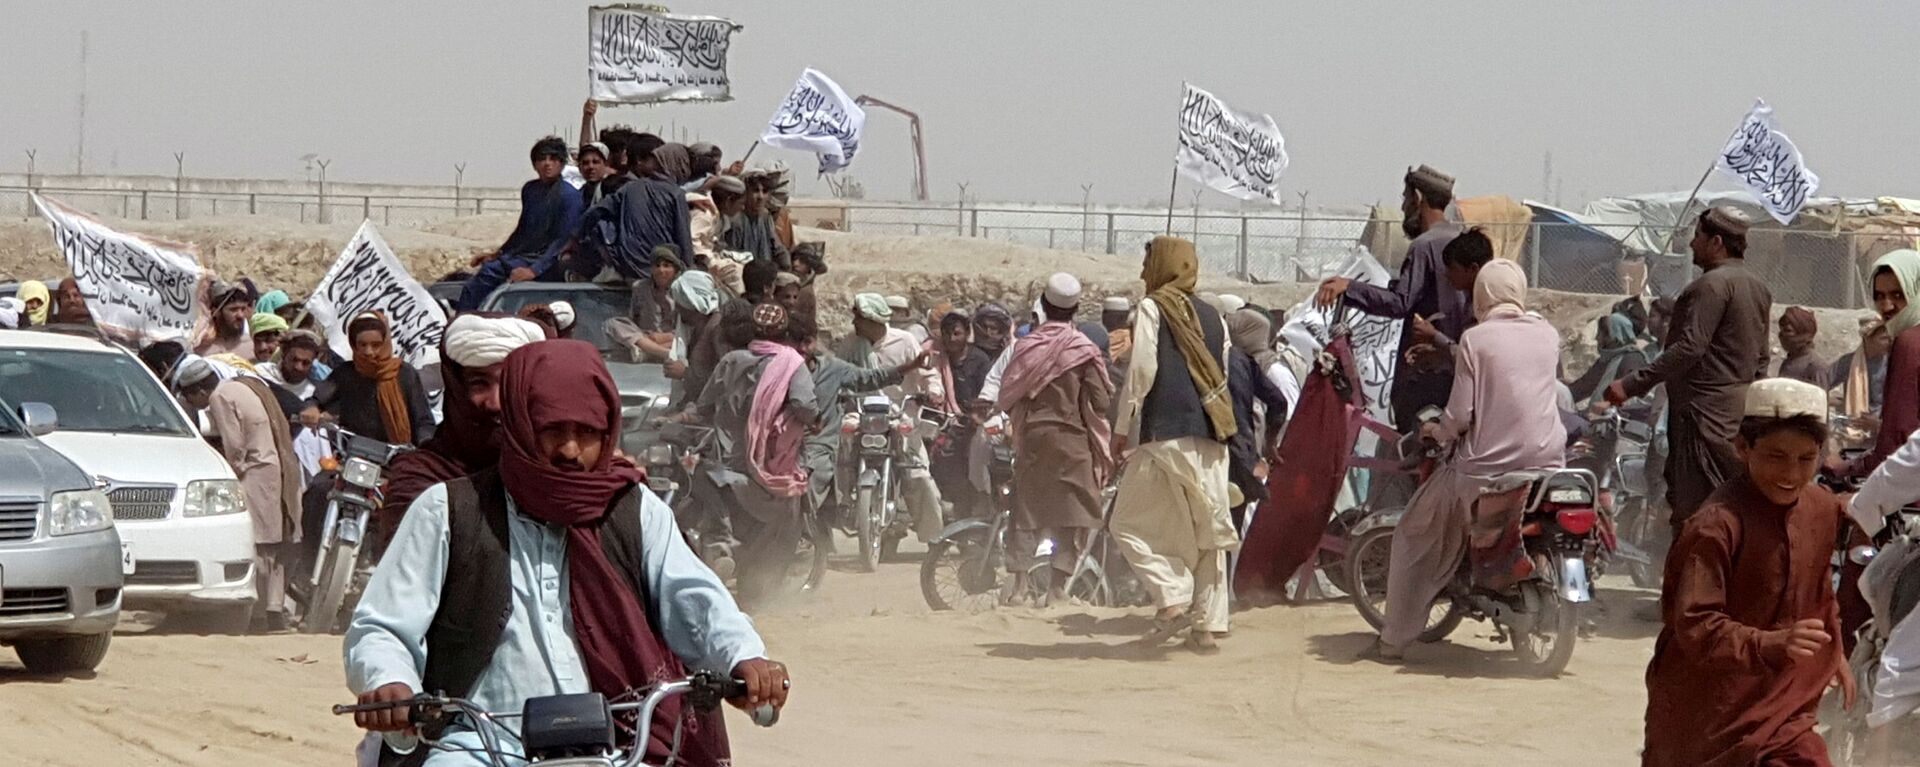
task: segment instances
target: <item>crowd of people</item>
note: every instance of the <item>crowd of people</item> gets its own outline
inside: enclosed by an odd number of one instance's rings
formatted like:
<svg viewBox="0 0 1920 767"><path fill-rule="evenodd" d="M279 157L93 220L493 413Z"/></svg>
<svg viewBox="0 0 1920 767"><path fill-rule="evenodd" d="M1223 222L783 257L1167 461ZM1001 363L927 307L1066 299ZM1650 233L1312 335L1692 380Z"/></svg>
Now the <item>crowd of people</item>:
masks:
<svg viewBox="0 0 1920 767"><path fill-rule="evenodd" d="M1168 235L1145 244L1138 301L1116 296L1089 306L1074 274L1054 273L1017 312L995 303L918 312L904 296L853 295L851 336L825 344L814 289L827 268L824 243L796 241L786 214L786 172L723 167L722 151L614 127L572 151L555 136L535 143L518 223L499 249L478 259L441 337L439 367L424 374L398 358L388 321L376 312L344 319L344 356L294 297L244 282L214 287L203 338L147 344L138 356L202 421L240 479L254 523L261 631L288 625L289 567L312 554L315 511L330 484L330 428L415 448L393 460L376 526L384 554L347 630L348 682L364 701L395 701L432 688L505 709L530 696L594 690L612 696L691 667L733 672L751 682L751 703L783 703L791 682L741 612L778 594L805 519L834 502L846 397L879 392L908 420L929 412L947 427L938 439L901 440L902 511L923 543L955 519L996 514L980 451L992 423L1015 454L1005 602L1025 601L1034 552L1051 550L1049 603L1066 600L1072 568L1103 526L1155 607L1146 640L1216 653L1238 601L1229 557L1253 536L1248 509L1286 515L1299 490L1276 477L1289 431L1327 430L1325 397L1356 397L1328 380L1352 362L1281 314L1234 296L1200 293L1194 244ZM1844 644L1864 607L1829 588L1828 559L1848 508L1866 536L1885 513L1920 497L1920 303L1920 251L1894 251L1873 265L1874 320L1862 325L1860 348L1831 364L1814 356L1815 315L1795 306L1773 323L1769 289L1743 265L1748 219L1733 208L1711 208L1692 221L1691 251L1703 274L1672 300L1629 296L1598 322L1596 361L1569 381L1560 368L1560 334L1528 306L1525 273L1482 232L1453 221L1453 178L1423 165L1403 178L1403 225L1411 243L1397 278L1385 286L1328 278L1312 303L1401 323L1389 402L1392 427L1448 449L1450 458L1414 491L1394 536L1385 622L1371 656L1406 663L1434 599L1461 565L1480 492L1502 474L1559 467L1592 412L1639 403L1656 436L1649 452L1672 523L1654 659L1648 673L1647 764L1823 763L1814 712L1829 683L1853 693ZM659 502L619 443L622 407L599 349L576 341L572 306L539 305L510 316L476 310L498 285L529 280L591 281L632 293L632 311L603 328L626 361L659 363L673 382L671 422L714 428L716 455L691 488L705 513L690 523ZM34 282L0 303L0 327L88 325L85 297L71 278L52 291ZM691 764L725 763L721 720L674 710L648 736L649 750L680 741ZM1920 704L1913 678L1890 665L1873 703L1883 723ZM358 719L394 754L414 747L404 719L369 712ZM1858 496L1840 500L1814 482L1817 470L1866 481ZM1872 448L1845 462L1829 446L1840 440ZM1770 329L1787 355L1769 379ZM674 530L701 525L697 552ZM1236 571L1276 568L1241 555ZM442 743L473 737L455 724ZM1290 560L1273 580L1296 577Z"/></svg>

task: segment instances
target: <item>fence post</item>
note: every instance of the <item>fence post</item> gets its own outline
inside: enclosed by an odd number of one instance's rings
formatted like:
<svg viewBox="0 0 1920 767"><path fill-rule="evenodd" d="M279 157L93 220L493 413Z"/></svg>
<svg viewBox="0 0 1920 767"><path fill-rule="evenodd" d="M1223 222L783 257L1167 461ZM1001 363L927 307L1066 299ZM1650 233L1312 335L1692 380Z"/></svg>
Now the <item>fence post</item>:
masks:
<svg viewBox="0 0 1920 767"><path fill-rule="evenodd" d="M216 217L219 215L219 198L216 197L211 199L212 215Z"/></svg>
<svg viewBox="0 0 1920 767"><path fill-rule="evenodd" d="M1050 249L1055 249L1055 240L1056 230L1050 226L1048 229L1049 234L1048 247Z"/></svg>
<svg viewBox="0 0 1920 767"><path fill-rule="evenodd" d="M970 232L969 236L974 237L979 237L979 226L978 222L979 214L979 209L976 208L970 211L970 224L969 228Z"/></svg>
<svg viewBox="0 0 1920 767"><path fill-rule="evenodd" d="M1249 219L1243 214L1240 219L1240 230L1237 265L1239 278L1244 281L1250 281L1250 264Z"/></svg>
<svg viewBox="0 0 1920 767"><path fill-rule="evenodd" d="M383 226L391 226L391 205L383 206Z"/></svg>
<svg viewBox="0 0 1920 767"><path fill-rule="evenodd" d="M482 215L484 212L484 206L485 198L477 198L475 201L475 215Z"/></svg>
<svg viewBox="0 0 1920 767"><path fill-rule="evenodd" d="M371 216L371 200L370 196L363 196L363 220L370 220Z"/></svg>
<svg viewBox="0 0 1920 767"><path fill-rule="evenodd" d="M249 215L258 215L257 202L257 193L248 193L248 211Z"/></svg>
<svg viewBox="0 0 1920 767"><path fill-rule="evenodd" d="M147 220L149 212L149 190L141 190L141 206L140 204L141 220Z"/></svg>
<svg viewBox="0 0 1920 767"><path fill-rule="evenodd" d="M1106 214L1106 253L1110 255L1116 254L1117 235L1115 227L1115 214L1111 212Z"/></svg>
<svg viewBox="0 0 1920 767"><path fill-rule="evenodd" d="M1540 287L1539 273L1540 269L1540 224L1529 224L1527 233L1528 239L1529 263L1528 267L1529 275L1529 285L1536 288Z"/></svg>

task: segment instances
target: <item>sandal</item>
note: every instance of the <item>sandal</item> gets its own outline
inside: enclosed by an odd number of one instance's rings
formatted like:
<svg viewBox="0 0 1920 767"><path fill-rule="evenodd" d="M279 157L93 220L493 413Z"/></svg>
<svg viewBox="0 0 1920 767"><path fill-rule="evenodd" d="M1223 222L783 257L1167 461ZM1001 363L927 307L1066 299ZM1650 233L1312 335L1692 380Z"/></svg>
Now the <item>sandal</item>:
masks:
<svg viewBox="0 0 1920 767"><path fill-rule="evenodd" d="M1191 613L1184 611L1171 617L1163 618L1156 616L1153 620L1153 625L1151 630L1139 640L1142 644L1151 645L1159 645L1177 636L1183 631L1187 631L1192 628Z"/></svg>

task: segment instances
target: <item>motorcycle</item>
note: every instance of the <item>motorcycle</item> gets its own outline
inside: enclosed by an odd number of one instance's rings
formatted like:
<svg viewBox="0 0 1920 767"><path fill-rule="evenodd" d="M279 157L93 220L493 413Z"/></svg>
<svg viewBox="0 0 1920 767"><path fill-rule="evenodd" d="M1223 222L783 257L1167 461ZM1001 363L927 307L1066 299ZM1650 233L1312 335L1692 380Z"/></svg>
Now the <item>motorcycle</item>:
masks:
<svg viewBox="0 0 1920 767"><path fill-rule="evenodd" d="M462 698L423 694L402 701L332 705L335 716L405 708L425 747L450 752L470 750L442 745L427 733L439 733L454 717L464 718L481 740L480 754L494 767L541 763L554 767L641 767L645 753L644 742L620 744L616 735L624 730L615 721L623 715L636 714L637 732L646 733L659 706L670 699L683 696L696 711L708 712L717 708L723 700L739 698L748 693L745 682L700 671L686 679L652 686L638 701L611 702L599 693L566 694L528 698L519 712L489 712ZM769 727L778 722L780 711L764 703L749 714L757 726ZM500 743L503 731L523 746L524 755L505 750ZM679 742L676 738L665 764L679 764ZM517 733L505 723L516 719L520 724Z"/></svg>
<svg viewBox="0 0 1920 767"><path fill-rule="evenodd" d="M1565 669L1571 657L1581 623L1581 607L1594 600L1590 577L1602 553L1596 477L1588 469L1567 468L1512 473L1496 479L1483 488L1475 508L1496 513L1506 504L1518 504L1518 531L1508 522L1499 541L1510 546L1517 535L1521 558L1516 567L1491 572L1476 554L1487 546L1471 547L1450 583L1436 596L1419 642L1440 642L1468 617L1493 623L1496 641L1510 641L1523 666L1539 676L1555 676ZM1378 631L1383 625L1393 532L1407 509L1393 508L1373 513L1356 525L1346 561L1354 604L1364 619ZM1429 461L1439 459L1438 450L1429 444L1423 452Z"/></svg>
<svg viewBox="0 0 1920 767"><path fill-rule="evenodd" d="M669 504L690 547L725 581L734 577L732 527L720 516L730 506L718 495L726 491L702 475L710 467L716 431L711 427L670 422L662 424L661 443L648 448L646 459L649 465L648 482L651 490ZM823 580L832 548L830 530L820 523L816 509L803 509L802 530L785 582L801 591L815 590Z"/></svg>
<svg viewBox="0 0 1920 767"><path fill-rule="evenodd" d="M1866 568L1860 579L1863 593L1872 608L1872 616L1855 633L1856 643L1847 663L1856 681L1858 701L1851 711L1845 710L1841 691L1837 687L1828 693L1821 710L1821 721L1830 726L1825 737L1834 764L1850 764L1861 757L1872 731L1866 720L1871 710L1876 674L1894 627L1908 618L1920 601L1920 508L1910 506L1886 518L1887 527L1880 537L1886 543L1855 546L1847 550L1847 559Z"/></svg>
<svg viewBox="0 0 1920 767"><path fill-rule="evenodd" d="M896 407L889 397L879 394L860 396L841 425L843 438L855 445L836 481L851 481L851 487L842 484L842 497L853 500L844 510L843 526L857 542L859 553L857 564L863 572L873 572L881 561L893 558L900 541L911 532L911 520L902 513L902 473L919 467L904 464L905 439L928 439L943 430L947 415L921 406L910 397L905 408ZM918 409L918 418L905 415Z"/></svg>
<svg viewBox="0 0 1920 767"><path fill-rule="evenodd" d="M1604 416L1594 419L1580 457L1569 459L1567 465L1592 471L1599 479L1601 507L1609 511L1616 536L1615 549L1607 559L1621 563L1635 586L1649 589L1658 588L1662 580L1665 550L1670 544L1671 531L1663 516L1664 500L1651 498L1646 453L1652 435L1652 427L1631 418L1619 408L1610 408Z"/></svg>
<svg viewBox="0 0 1920 767"><path fill-rule="evenodd" d="M375 557L363 544L373 512L382 506L384 473L394 458L413 449L410 445L388 444L335 428L332 434L334 453L341 460L333 488L329 493L310 581L294 593L303 607L299 623L301 634L330 633L343 624L353 609L370 576Z"/></svg>

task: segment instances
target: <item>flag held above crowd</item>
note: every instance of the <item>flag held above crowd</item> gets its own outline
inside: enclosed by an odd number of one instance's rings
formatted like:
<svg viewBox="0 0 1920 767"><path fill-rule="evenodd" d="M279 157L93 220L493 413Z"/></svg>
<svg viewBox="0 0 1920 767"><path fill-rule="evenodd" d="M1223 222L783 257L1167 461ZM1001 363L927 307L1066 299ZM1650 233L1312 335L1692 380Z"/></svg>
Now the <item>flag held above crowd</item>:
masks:
<svg viewBox="0 0 1920 767"><path fill-rule="evenodd" d="M1279 203L1278 183L1289 163L1283 137L1271 115L1238 112L1207 91L1186 83L1179 120L1179 147L1175 160L1179 171L1217 191L1247 200L1264 199Z"/></svg>
<svg viewBox="0 0 1920 767"><path fill-rule="evenodd" d="M835 81L818 71L808 67L803 73L792 90L782 102L761 137L763 143L775 147L811 151L819 158L821 174L833 173L849 166L858 150L864 130L866 113Z"/></svg>
<svg viewBox="0 0 1920 767"><path fill-rule="evenodd" d="M426 288L413 278L369 220L364 222L307 300L306 309L326 331L329 345L343 358L352 358L351 340L345 331L352 318L368 312L380 312L387 318L397 356L416 369L439 362L438 349L448 319Z"/></svg>
<svg viewBox="0 0 1920 767"><path fill-rule="evenodd" d="M35 194L31 196L41 215L48 221L57 244L86 300L93 319L105 334L121 342L141 346L162 340L189 341L198 337L206 325L207 286L209 274L201 267L191 246L116 231L83 212Z"/></svg>
<svg viewBox="0 0 1920 767"><path fill-rule="evenodd" d="M731 101L731 82L726 69L732 33L742 28L728 19L709 16L679 16L651 10L644 6L613 6L589 8L589 71L591 98L603 103L638 104L677 101Z"/></svg>
<svg viewBox="0 0 1920 767"><path fill-rule="evenodd" d="M1720 152L1715 167L1740 181L1760 202L1770 215L1782 224L1789 224L1818 189L1821 179L1805 166L1801 153L1789 138L1778 129L1773 109L1764 100L1756 99L1755 104Z"/></svg>

